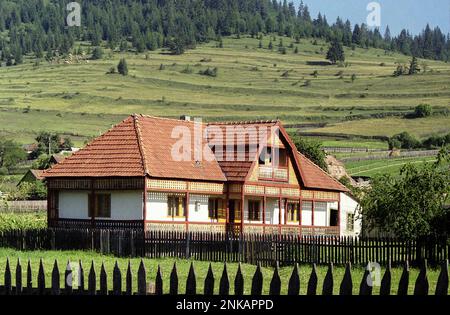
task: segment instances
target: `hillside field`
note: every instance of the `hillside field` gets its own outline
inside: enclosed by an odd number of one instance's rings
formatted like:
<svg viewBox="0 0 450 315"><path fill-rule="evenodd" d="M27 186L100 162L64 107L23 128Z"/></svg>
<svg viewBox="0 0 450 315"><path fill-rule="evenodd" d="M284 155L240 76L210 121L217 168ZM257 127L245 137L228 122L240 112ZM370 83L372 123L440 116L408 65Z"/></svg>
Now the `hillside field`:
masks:
<svg viewBox="0 0 450 315"><path fill-rule="evenodd" d="M392 77L397 63L408 64L410 57L374 49L345 49L346 61L344 65L327 65L324 58L329 44L318 40L315 46L312 40L302 39L299 44L287 37L282 38L287 54L278 52L279 37L266 36L262 40L263 48L258 48L260 40L248 37L223 39L224 48L217 48L217 41L203 44L178 56L160 50L139 54L132 52L121 54L104 49L103 59L77 63L49 63L43 60L37 65L28 57L23 65L0 68L0 135L25 143L31 143L37 132L44 130L69 135L77 145L82 145L84 141L103 132L131 113L176 117L185 114L201 118L206 121L219 120L280 119L287 125L302 125L303 131L389 136L402 131L408 131L420 138L433 134L450 133L450 117L441 113L450 109L450 65L444 62L420 60L419 65L426 68L426 73L412 76ZM415 106L422 103L431 104L438 114L422 119L405 119L398 116L412 111ZM106 74L122 57L126 58L130 74L125 77L118 74ZM218 77L200 75L198 71L218 67ZM87 43L77 43L84 51L88 50ZM272 37L273 51L267 48ZM352 84L351 77L354 73L357 77ZM297 45L299 54L293 53Z"/></svg>

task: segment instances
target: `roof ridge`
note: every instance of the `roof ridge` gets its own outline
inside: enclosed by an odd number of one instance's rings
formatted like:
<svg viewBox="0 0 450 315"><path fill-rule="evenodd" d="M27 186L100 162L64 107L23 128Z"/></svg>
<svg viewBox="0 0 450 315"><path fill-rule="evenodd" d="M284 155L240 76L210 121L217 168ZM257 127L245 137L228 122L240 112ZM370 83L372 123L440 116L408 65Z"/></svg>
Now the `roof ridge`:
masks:
<svg viewBox="0 0 450 315"><path fill-rule="evenodd" d="M197 121L191 120L186 120L174 118L166 117L155 116L144 114L134 114L131 116L135 117L152 118L152 119L165 120L183 122L190 123L194 123ZM205 124L208 124L202 121L202 122L199 123ZM196 122L198 123L200 122Z"/></svg>
<svg viewBox="0 0 450 315"><path fill-rule="evenodd" d="M332 176L315 163L305 155L303 154L299 151L297 151L298 153L299 154L304 157L306 161L314 166L324 174L341 186L347 191L348 191L348 188Z"/></svg>
<svg viewBox="0 0 450 315"><path fill-rule="evenodd" d="M145 152L145 148L142 139L142 135L141 130L139 124L138 116L136 115L131 115L133 116L134 124L134 128L136 133L139 151L141 156L141 160L144 172L144 176L145 176L149 173L147 169L146 159Z"/></svg>
<svg viewBox="0 0 450 315"><path fill-rule="evenodd" d="M269 123L273 123L275 124L280 122L279 118L274 120L258 120L240 121L226 121L220 122L222 121L216 122L210 122L206 124L208 125L230 125L249 124L258 124Z"/></svg>

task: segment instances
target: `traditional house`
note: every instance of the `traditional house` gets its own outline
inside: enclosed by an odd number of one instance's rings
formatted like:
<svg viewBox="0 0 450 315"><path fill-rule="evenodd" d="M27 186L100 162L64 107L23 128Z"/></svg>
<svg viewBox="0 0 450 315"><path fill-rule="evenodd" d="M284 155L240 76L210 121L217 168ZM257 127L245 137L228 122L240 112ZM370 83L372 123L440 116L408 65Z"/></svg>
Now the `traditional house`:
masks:
<svg viewBox="0 0 450 315"><path fill-rule="evenodd" d="M132 115L80 150L45 172L48 191L48 221L50 226L79 227L135 227L147 230L208 231L230 231L251 233L325 234L338 235L359 233L360 223L354 218L357 204L350 194L349 190L297 151L280 121L265 121L205 124L188 120L179 120L138 115Z"/></svg>

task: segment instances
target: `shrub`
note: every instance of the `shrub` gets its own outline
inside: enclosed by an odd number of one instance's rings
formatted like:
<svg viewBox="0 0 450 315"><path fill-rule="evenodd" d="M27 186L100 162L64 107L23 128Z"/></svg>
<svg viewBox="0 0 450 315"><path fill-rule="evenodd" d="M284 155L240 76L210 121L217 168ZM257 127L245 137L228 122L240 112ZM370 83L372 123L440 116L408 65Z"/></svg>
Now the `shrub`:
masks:
<svg viewBox="0 0 450 315"><path fill-rule="evenodd" d="M201 70L200 69L199 74L207 76L216 77L217 77L218 73L218 69L217 67L211 68L208 67L206 70Z"/></svg>
<svg viewBox="0 0 450 315"><path fill-rule="evenodd" d="M103 56L103 50L99 47L95 47L92 53L92 55L91 59L93 60L97 60L102 58Z"/></svg>
<svg viewBox="0 0 450 315"><path fill-rule="evenodd" d="M388 144L389 142L389 147L391 150L396 148L399 149L410 149L419 148L421 145L420 141L419 141L414 137L407 132L402 132L402 133L395 135L389 139Z"/></svg>
<svg viewBox="0 0 450 315"><path fill-rule="evenodd" d="M428 104L421 104L417 106L416 107L414 113L415 117L420 118L427 117L431 116L432 112L432 107Z"/></svg>

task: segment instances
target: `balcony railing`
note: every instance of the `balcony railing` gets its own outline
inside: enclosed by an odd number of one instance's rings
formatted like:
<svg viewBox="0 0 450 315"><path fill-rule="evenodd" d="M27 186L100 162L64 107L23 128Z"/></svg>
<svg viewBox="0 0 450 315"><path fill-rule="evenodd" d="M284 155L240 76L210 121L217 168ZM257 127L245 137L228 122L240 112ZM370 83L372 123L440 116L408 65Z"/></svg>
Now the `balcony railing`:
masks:
<svg viewBox="0 0 450 315"><path fill-rule="evenodd" d="M259 169L259 179L264 180L283 181L287 181L288 179L288 169L286 168L278 167L280 168L275 168L268 166L260 166Z"/></svg>

